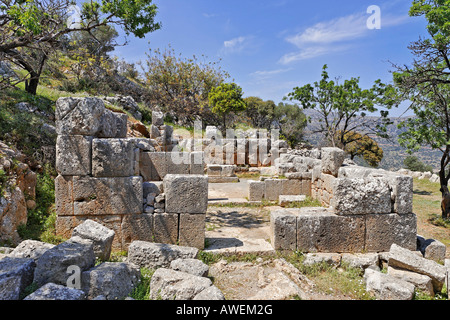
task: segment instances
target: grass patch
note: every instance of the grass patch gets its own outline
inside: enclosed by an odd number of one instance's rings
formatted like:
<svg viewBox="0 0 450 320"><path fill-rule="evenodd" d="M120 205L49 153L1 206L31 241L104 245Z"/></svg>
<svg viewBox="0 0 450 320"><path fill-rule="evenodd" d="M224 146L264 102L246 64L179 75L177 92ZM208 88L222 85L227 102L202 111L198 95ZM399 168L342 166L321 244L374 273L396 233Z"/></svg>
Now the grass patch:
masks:
<svg viewBox="0 0 450 320"><path fill-rule="evenodd" d="M130 295L133 299L138 300L150 300L150 285L151 279L155 271L156 270L145 268L141 268L140 270L141 274L141 278L139 283L137 287L134 289Z"/></svg>
<svg viewBox="0 0 450 320"><path fill-rule="evenodd" d="M322 207L322 205L320 201L316 199L311 198L308 195L304 201L294 202L289 203L285 208L294 208L313 207Z"/></svg>

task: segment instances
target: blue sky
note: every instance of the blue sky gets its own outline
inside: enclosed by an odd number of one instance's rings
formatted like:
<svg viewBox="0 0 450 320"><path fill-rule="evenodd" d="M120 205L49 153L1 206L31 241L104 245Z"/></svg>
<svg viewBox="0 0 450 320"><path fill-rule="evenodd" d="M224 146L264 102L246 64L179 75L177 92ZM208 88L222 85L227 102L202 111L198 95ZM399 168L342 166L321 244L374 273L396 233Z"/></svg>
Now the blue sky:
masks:
<svg viewBox="0 0 450 320"><path fill-rule="evenodd" d="M162 50L170 46L185 57L206 55L211 62L221 59L220 66L230 74L232 79L243 88L244 96L255 96L280 102L294 87L320 80L322 66L327 63L330 76L345 79L360 77L360 85L364 88L371 87L376 78L391 83L391 65L389 61L400 64L410 64L413 58L407 48L408 44L422 36L427 36L425 19L407 16L412 0L370 0L352 0L336 1L324 0L310 1L288 0L230 0L226 1L212 0L153 0L158 7L157 20L162 23L162 29L148 35L143 39L128 38L129 44L123 47L118 47L113 54L130 62L145 60L149 48ZM370 5L379 6L381 15L381 28L371 30L365 25L371 14L366 12ZM402 109L391 112L393 116L402 115Z"/></svg>

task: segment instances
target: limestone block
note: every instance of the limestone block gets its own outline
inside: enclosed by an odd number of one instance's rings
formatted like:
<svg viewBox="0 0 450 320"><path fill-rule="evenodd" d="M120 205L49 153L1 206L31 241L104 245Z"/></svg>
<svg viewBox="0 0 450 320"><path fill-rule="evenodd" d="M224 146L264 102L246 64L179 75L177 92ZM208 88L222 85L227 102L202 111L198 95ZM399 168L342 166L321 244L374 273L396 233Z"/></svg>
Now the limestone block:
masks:
<svg viewBox="0 0 450 320"><path fill-rule="evenodd" d="M424 257L438 262L440 261L444 261L445 260L446 252L446 246L441 242L437 240L433 239L426 239L421 236L417 235L417 249L420 250Z"/></svg>
<svg viewBox="0 0 450 320"><path fill-rule="evenodd" d="M73 204L73 182L71 176L64 176L58 175L55 179L55 200L56 212L58 216L74 215Z"/></svg>
<svg viewBox="0 0 450 320"><path fill-rule="evenodd" d="M76 227L75 227L72 233L72 237L78 236L79 237L93 241L93 249L96 257L104 261L109 259L112 247L112 243L115 235L114 231L90 219L88 219Z"/></svg>
<svg viewBox="0 0 450 320"><path fill-rule="evenodd" d="M179 259L173 260L170 264L170 269L177 271L179 271L198 276L203 277L207 277L209 272L209 266L204 263L200 260L190 258L192 259Z"/></svg>
<svg viewBox="0 0 450 320"><path fill-rule="evenodd" d="M164 114L162 112L156 111L152 111L152 125L158 127L164 125Z"/></svg>
<svg viewBox="0 0 450 320"><path fill-rule="evenodd" d="M282 185L283 181L280 179L267 179L263 182L265 182L265 199L269 200L270 201L278 201L279 195L281 194L282 190Z"/></svg>
<svg viewBox="0 0 450 320"><path fill-rule="evenodd" d="M389 251L390 247L394 243L410 250L416 250L416 245L417 223L416 215L412 213L399 215L400 214L371 214L366 216L366 250L370 252L374 252Z"/></svg>
<svg viewBox="0 0 450 320"><path fill-rule="evenodd" d="M290 210L296 210L297 214L297 250L308 252L360 252L364 250L365 227L365 215L341 216L337 215L329 210L322 208L302 208L300 209L287 209Z"/></svg>
<svg viewBox="0 0 450 320"><path fill-rule="evenodd" d="M190 153L188 152L167 152L166 154L167 174L182 174L186 175L190 174Z"/></svg>
<svg viewBox="0 0 450 320"><path fill-rule="evenodd" d="M52 283L48 283L38 289L31 294L25 297L24 300L44 300L49 301L53 300L60 301L64 300L73 301L77 301L86 300L86 296L85 292L81 290Z"/></svg>
<svg viewBox="0 0 450 320"><path fill-rule="evenodd" d="M56 143L56 169L59 174L68 176L81 175L87 175L91 174L92 137L77 135L72 136L66 135L58 135Z"/></svg>
<svg viewBox="0 0 450 320"><path fill-rule="evenodd" d="M33 259L29 258L7 257L2 258L4 259L0 259L0 300L19 300L20 296L33 281L33 275L36 265Z"/></svg>
<svg viewBox="0 0 450 320"><path fill-rule="evenodd" d="M114 112L108 109L105 109L100 119L100 128L99 132L97 136L100 138L125 138L127 134L127 122L128 116L124 113Z"/></svg>
<svg viewBox="0 0 450 320"><path fill-rule="evenodd" d="M341 167L345 158L345 152L342 150L338 148L322 148L322 165L321 163L323 173L327 173L337 177L339 168Z"/></svg>
<svg viewBox="0 0 450 320"><path fill-rule="evenodd" d="M265 182L263 181L257 181L249 180L248 183L248 190L249 192L248 197L249 201L261 201L264 199L265 193Z"/></svg>
<svg viewBox="0 0 450 320"><path fill-rule="evenodd" d="M301 179L302 186L301 190L301 194L303 194L307 196L311 196L311 180L309 179L303 179L302 181Z"/></svg>
<svg viewBox="0 0 450 320"><path fill-rule="evenodd" d="M413 179L411 176L395 175L388 175L387 178L392 191L393 198L394 202L393 211L399 214L405 214L413 212Z"/></svg>
<svg viewBox="0 0 450 320"><path fill-rule="evenodd" d="M85 215L92 216L109 214L110 215L118 215L143 213L143 196L142 177L128 177L106 178L82 177L74 177L73 182L74 215Z"/></svg>
<svg viewBox="0 0 450 320"><path fill-rule="evenodd" d="M387 274L411 283L417 288L430 295L430 296L434 296L434 291L431 278L425 275L420 274L413 272L392 267L393 266L388 266L388 272Z"/></svg>
<svg viewBox="0 0 450 320"><path fill-rule="evenodd" d="M432 283L435 291L438 292L442 290L442 287L445 281L446 267L432 260L426 259L421 256L416 254L412 251L401 247L393 243L389 252L389 266L391 266L411 271L428 276L432 279Z"/></svg>
<svg viewBox="0 0 450 320"><path fill-rule="evenodd" d="M164 182L165 201L166 207L166 212L171 213L190 213L197 214L206 213L208 202L208 179L206 176L196 175L169 175L165 175Z"/></svg>
<svg viewBox="0 0 450 320"><path fill-rule="evenodd" d="M133 241L144 241L153 242L155 238L154 235L153 214L136 214L134 215L127 215L123 217L121 227L121 233L122 247L126 250Z"/></svg>
<svg viewBox="0 0 450 320"><path fill-rule="evenodd" d="M126 177L134 175L134 144L132 140L126 139L93 139L92 144L92 175L96 177Z"/></svg>
<svg viewBox="0 0 450 320"><path fill-rule="evenodd" d="M270 217L270 230L271 244L275 250L296 250L297 246L297 235L296 231L297 227L297 219L296 215L290 212L282 210L272 211Z"/></svg>
<svg viewBox="0 0 450 320"><path fill-rule="evenodd" d="M161 267L169 267L172 261L178 259L197 258L199 250L195 248L168 244L145 242L147 241L133 241L129 247L128 254L128 261L137 265L142 268L143 267L154 269Z"/></svg>
<svg viewBox="0 0 450 320"><path fill-rule="evenodd" d="M206 214L199 214L181 213L179 216L179 235L178 237L179 245L183 246L194 247L201 250L204 249L205 239L205 222Z"/></svg>
<svg viewBox="0 0 450 320"><path fill-rule="evenodd" d="M159 195L164 192L163 189L163 182L161 181L154 181L152 182L144 182L143 185L143 199L146 200L149 194L155 193L155 197Z"/></svg>
<svg viewBox="0 0 450 320"><path fill-rule="evenodd" d="M203 175L205 170L205 163L204 156L203 152L199 151L195 151L190 153L191 156L190 161L191 159L190 166L190 174L192 174Z"/></svg>
<svg viewBox="0 0 450 320"><path fill-rule="evenodd" d="M414 295L414 285L408 282L387 274L382 273L369 268L365 270L364 279L366 283L366 290L374 294L378 300L411 300Z"/></svg>
<svg viewBox="0 0 450 320"><path fill-rule="evenodd" d="M303 194L302 191L302 182L301 180L293 179L283 179L282 182L282 188L281 195L299 195Z"/></svg>
<svg viewBox="0 0 450 320"><path fill-rule="evenodd" d="M178 226L179 228L178 214L174 213L162 213L153 213L153 226L154 242L159 243L173 244L177 244L178 236Z"/></svg>
<svg viewBox="0 0 450 320"><path fill-rule="evenodd" d="M34 260L34 261L38 260L40 256L48 250L54 247L53 244L43 242L35 240L23 240L9 255L10 257L23 258L30 258Z"/></svg>
<svg viewBox="0 0 450 320"><path fill-rule="evenodd" d="M334 180L333 191L334 189L334 196L332 205L339 215L366 214L387 213L391 213L391 192L386 178L371 178L366 178L351 179L347 178L338 178Z"/></svg>
<svg viewBox="0 0 450 320"><path fill-rule="evenodd" d="M285 207L290 205L291 204L296 204L300 203L306 200L306 196L304 195L280 195L279 198L279 204L281 207Z"/></svg>
<svg viewBox="0 0 450 320"><path fill-rule="evenodd" d="M140 152L140 173L145 181L162 181L168 171L166 152Z"/></svg>
<svg viewBox="0 0 450 320"><path fill-rule="evenodd" d="M59 98L56 103L56 109L55 113L56 117L56 130L58 135L77 135L94 136L99 133L101 125L101 118L105 110L104 102L101 99L88 97L86 98Z"/></svg>

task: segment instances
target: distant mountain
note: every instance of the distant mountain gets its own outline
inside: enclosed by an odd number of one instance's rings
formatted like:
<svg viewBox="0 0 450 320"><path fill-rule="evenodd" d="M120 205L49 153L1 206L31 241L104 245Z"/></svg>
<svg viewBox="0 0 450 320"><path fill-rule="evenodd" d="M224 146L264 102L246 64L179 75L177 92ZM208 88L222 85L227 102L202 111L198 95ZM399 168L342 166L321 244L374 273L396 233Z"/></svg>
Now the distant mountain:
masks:
<svg viewBox="0 0 450 320"><path fill-rule="evenodd" d="M401 147L398 142L398 138L401 132L406 129L398 129L398 124L406 120L411 117L391 117L393 124L387 127L387 132L390 138L389 140L378 138L375 139L383 150L384 156L380 164L379 168L390 170L397 170L403 167L403 160L409 155L405 148ZM320 114L314 110L304 110L305 115L311 117L312 121L306 128L304 138L310 143L315 146L320 146L323 140L323 136L316 133L313 134L314 124L317 124ZM422 147L419 151L413 154L426 164L431 165L437 172L440 167L441 152L438 150L433 150L428 147ZM363 159L354 159L360 165L368 166ZM367 116L366 119L372 119L376 121L381 118L377 117Z"/></svg>

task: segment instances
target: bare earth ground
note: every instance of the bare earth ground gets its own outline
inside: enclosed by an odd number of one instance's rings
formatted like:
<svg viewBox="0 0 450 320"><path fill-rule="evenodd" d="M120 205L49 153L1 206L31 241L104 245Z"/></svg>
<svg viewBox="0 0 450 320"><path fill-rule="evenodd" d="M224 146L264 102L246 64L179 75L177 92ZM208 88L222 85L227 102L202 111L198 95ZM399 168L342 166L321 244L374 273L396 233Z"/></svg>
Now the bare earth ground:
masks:
<svg viewBox="0 0 450 320"><path fill-rule="evenodd" d="M248 206L239 203L247 203L247 179L241 179L240 183L209 184L209 206L206 219L206 245L205 252L218 253L229 255L241 255L248 254L258 257L250 262L228 262L222 260L210 266L210 274L214 279L214 284L220 288L228 300L246 300L271 299L280 300L291 299L314 300L342 300L351 299L347 295L339 293L325 293L318 289L313 282L282 258L278 257L270 244L269 207ZM434 238L446 244L447 248L447 259L450 254L450 238L449 229L431 224L428 219L430 214L439 213L435 207L440 200L440 193L434 191L434 186L424 185L420 182L415 181L414 188L414 210L418 218L418 234L428 238Z"/></svg>

